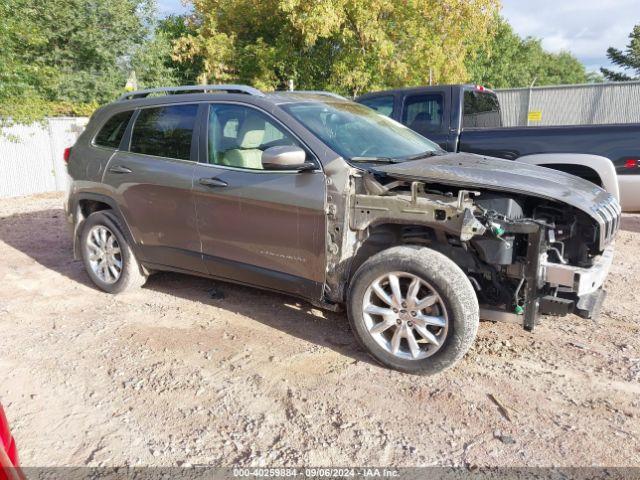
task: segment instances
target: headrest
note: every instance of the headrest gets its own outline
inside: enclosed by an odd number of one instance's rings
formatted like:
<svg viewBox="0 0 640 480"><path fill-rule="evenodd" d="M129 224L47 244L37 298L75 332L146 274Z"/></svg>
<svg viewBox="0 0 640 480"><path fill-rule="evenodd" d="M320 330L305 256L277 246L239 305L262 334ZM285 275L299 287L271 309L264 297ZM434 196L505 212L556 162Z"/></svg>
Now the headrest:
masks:
<svg viewBox="0 0 640 480"><path fill-rule="evenodd" d="M261 117L255 114L249 114L242 123L238 135L238 144L239 148L248 149L254 149L258 147L262 144L265 134L265 120Z"/></svg>
<svg viewBox="0 0 640 480"><path fill-rule="evenodd" d="M413 122L429 122L433 119L432 118L431 114L427 112L420 112L414 117Z"/></svg>

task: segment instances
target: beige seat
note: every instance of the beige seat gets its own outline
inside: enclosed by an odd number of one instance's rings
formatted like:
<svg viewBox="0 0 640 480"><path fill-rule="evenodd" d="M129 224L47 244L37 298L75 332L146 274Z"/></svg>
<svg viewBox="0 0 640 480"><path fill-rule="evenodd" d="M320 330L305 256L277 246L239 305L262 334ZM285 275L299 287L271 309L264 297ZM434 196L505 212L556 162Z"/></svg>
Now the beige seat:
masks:
<svg viewBox="0 0 640 480"><path fill-rule="evenodd" d="M258 147L262 144L265 134L265 120L259 116L251 113L243 122L238 133L238 148L233 149L225 152L221 164L236 167L252 169L262 169L262 151Z"/></svg>

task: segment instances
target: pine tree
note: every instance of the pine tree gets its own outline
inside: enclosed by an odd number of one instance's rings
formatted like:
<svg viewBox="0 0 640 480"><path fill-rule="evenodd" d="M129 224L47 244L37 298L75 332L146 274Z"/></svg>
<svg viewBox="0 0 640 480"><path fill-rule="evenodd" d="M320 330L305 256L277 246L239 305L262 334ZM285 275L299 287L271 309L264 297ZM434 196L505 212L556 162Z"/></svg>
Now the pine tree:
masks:
<svg viewBox="0 0 640 480"><path fill-rule="evenodd" d="M613 64L618 66L625 70L630 70L635 73L635 76L628 75L627 73L615 71L605 68L600 69L606 80L615 81L627 81L640 79L640 23L633 28L633 31L629 34L630 41L624 52L613 47L608 48L607 52L607 56Z"/></svg>

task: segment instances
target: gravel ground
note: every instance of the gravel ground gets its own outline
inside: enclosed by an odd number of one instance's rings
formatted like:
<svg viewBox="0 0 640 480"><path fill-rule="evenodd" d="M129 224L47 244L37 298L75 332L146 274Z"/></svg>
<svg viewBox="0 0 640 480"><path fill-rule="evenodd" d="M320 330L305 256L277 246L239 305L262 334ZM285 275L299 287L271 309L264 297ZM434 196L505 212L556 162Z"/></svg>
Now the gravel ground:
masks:
<svg viewBox="0 0 640 480"><path fill-rule="evenodd" d="M532 334L515 325L482 322L474 348L456 367L436 377L416 377L380 368L355 344L344 315L324 312L287 297L227 284L216 284L225 298L212 298L213 281L165 272L152 277L143 289L114 297L93 288L80 262L74 261L59 194L0 200L0 398L6 409L25 466L213 465L290 466L374 465L381 466L465 465L470 466L640 466L640 344L639 329L640 215L626 215L618 239L615 263L607 284L610 294L597 323L572 316L561 319L547 318Z"/></svg>

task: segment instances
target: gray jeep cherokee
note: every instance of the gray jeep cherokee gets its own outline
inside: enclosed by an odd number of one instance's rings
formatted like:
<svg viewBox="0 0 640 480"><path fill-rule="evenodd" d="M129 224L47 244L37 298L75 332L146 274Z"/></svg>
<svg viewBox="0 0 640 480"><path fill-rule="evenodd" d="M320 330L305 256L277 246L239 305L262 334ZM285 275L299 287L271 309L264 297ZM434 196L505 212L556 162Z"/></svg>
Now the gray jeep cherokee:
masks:
<svg viewBox="0 0 640 480"><path fill-rule="evenodd" d="M595 316L604 297L602 286L612 260L613 240L620 222L620 207L611 195L588 181L554 170L470 154L449 154L422 136L368 108L332 94L320 92L262 92L242 85L220 85L170 88L132 92L97 110L69 154L68 170L72 180L65 210L73 227L74 251L97 286L113 294L144 283L151 272L165 270L189 273L292 294L328 309L346 308L353 333L374 358L387 366L411 373L435 373L455 363L472 345L480 318L518 322L531 331L540 314Z"/></svg>

